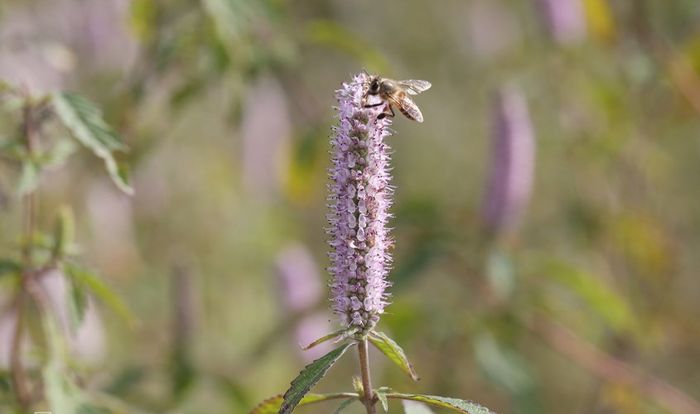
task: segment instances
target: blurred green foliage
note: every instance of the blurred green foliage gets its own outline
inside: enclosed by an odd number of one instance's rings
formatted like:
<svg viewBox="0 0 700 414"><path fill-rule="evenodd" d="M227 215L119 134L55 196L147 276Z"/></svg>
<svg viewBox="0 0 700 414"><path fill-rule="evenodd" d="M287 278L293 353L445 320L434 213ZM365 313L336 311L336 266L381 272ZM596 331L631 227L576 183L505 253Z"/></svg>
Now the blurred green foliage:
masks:
<svg viewBox="0 0 700 414"><path fill-rule="evenodd" d="M582 0L585 35L565 45L551 37L539 2L507 0L383 1L134 0L88 28L60 23L95 11L79 0L8 0L0 8L0 75L12 84L45 93L68 89L100 104L107 122L124 137L129 152L115 155L112 179L124 177L116 164L128 164L135 194L128 198L113 187L99 160L62 142L68 132L50 133L56 143L31 160L14 143L18 135L17 102L4 99L0 122L0 300L15 287L7 276L17 273L21 196L36 188L40 194L39 225L51 229L63 204L72 206L81 261L102 274L125 301L125 305L82 267L71 273L85 289L138 322L121 324L114 312L101 312L106 330L106 358L78 369L68 384L51 365L42 367L48 399L54 388L79 386L91 392L82 412L117 412L245 413L263 399L284 390L303 365L293 331L297 319L281 307L272 265L282 248L297 241L308 247L320 269L325 268L325 179L334 90L362 67L391 77L428 79L434 87L416 99L427 120L419 125L398 117L394 125L395 240L392 304L379 325L402 345L422 380L416 384L383 358L372 359L375 381L409 393L426 392L476 400L498 413L573 412L649 413L678 412L685 402L700 399L698 306L700 297L700 195L696 181L700 174L700 11L695 0ZM517 235L506 240L488 237L480 220L490 137L491 96L499 87L517 83L527 96L537 141L537 164L533 195ZM348 357L319 386L319 393L348 390L357 365ZM0 373L0 410L13 405L6 363ZM177 269L184 269L192 281L185 293L174 294ZM681 393L680 401L658 391L655 380L670 384ZM610 364L587 351L590 346L623 365ZM626 381L625 367L651 381ZM49 252L61 238L36 241ZM574 342L560 342L562 332L573 333ZM390 412L401 412L399 403L390 400ZM324 403L322 411L334 410L338 404ZM13 74L9 60L22 64ZM362 412L359 403L344 412ZM115 56L104 64L105 49ZM49 169L37 175L37 163ZM118 43L107 48L104 37ZM314 309L326 307L323 297Z"/></svg>

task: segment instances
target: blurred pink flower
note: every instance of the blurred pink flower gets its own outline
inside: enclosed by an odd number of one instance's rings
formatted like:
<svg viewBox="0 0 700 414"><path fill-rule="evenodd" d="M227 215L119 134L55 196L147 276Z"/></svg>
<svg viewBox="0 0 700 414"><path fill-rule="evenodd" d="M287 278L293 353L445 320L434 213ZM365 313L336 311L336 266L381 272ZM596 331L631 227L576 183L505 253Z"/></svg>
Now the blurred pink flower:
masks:
<svg viewBox="0 0 700 414"><path fill-rule="evenodd" d="M286 311L293 312L301 312L311 309L319 303L323 294L323 286L317 265L308 250L300 244L292 244L279 253L275 266L280 292L281 301Z"/></svg>
<svg viewBox="0 0 700 414"><path fill-rule="evenodd" d="M41 93L56 89L64 88L76 72L103 70L123 72L129 69L136 59L137 44L128 27L129 8L130 2L126 0L81 1L77 0L53 0L35 8L25 5L9 7L0 22L0 78L28 87L31 92Z"/></svg>
<svg viewBox="0 0 700 414"><path fill-rule="evenodd" d="M479 58L491 58L502 54L514 48L519 42L522 37L520 26L513 12L507 6L502 3L490 0L469 1L468 20L469 24L465 26L461 18L459 22L460 28L467 28L473 54Z"/></svg>
<svg viewBox="0 0 700 414"><path fill-rule="evenodd" d="M587 30L586 25L586 17L584 7L581 0L540 0L540 6L547 29L554 40L561 44L570 44L580 41L585 38Z"/></svg>
<svg viewBox="0 0 700 414"><path fill-rule="evenodd" d="M271 77L262 77L251 86L246 97L240 130L242 145L243 184L245 189L252 194L263 197L270 196L280 191L283 181L288 170L289 156L289 148L292 130L288 107L284 91L277 81Z"/></svg>
<svg viewBox="0 0 700 414"><path fill-rule="evenodd" d="M285 314L301 316L294 327L294 336L297 346L306 346L332 331L329 315L324 311L308 314L319 303L324 295L324 287L318 267L309 251L302 244L294 244L287 247L278 254L275 267L279 286L281 301ZM307 351L300 350L300 355L305 361L309 362L323 355L331 350L330 343L323 343Z"/></svg>
<svg viewBox="0 0 700 414"><path fill-rule="evenodd" d="M492 128L492 159L484 204L484 218L488 226L494 233L500 234L512 232L516 227L529 199L533 184L535 160L535 145L534 136L525 99L521 92L513 87L507 87L500 90L495 99Z"/></svg>
<svg viewBox="0 0 700 414"><path fill-rule="evenodd" d="M295 337L298 346L306 346L332 331L333 329L328 312L322 311L303 317L298 323L295 329ZM324 342L308 350L301 350L301 356L304 361L309 362L319 358L332 350L333 346L332 342Z"/></svg>
<svg viewBox="0 0 700 414"><path fill-rule="evenodd" d="M76 358L87 363L97 363L105 357L106 345L105 334L101 319L92 299L88 299L88 304L82 321L77 328L71 330L69 297L71 293L69 283L61 271L55 270L42 276L39 281L49 299L52 313L57 319L66 336L69 349Z"/></svg>

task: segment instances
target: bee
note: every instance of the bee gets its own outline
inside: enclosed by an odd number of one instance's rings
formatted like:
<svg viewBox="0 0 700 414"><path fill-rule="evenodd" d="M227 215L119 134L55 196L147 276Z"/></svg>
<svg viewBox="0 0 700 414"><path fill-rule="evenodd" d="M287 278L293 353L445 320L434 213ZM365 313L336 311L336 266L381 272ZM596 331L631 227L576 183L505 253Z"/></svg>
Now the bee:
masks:
<svg viewBox="0 0 700 414"><path fill-rule="evenodd" d="M387 116L395 117L393 106L395 106L409 119L419 122L423 122L423 117L421 111L408 95L416 95L431 88L431 83L424 80L395 80L378 76L369 75L368 88L363 100L363 107L368 108L387 104L384 110L377 118L382 119ZM378 103L368 104L367 100L370 95L379 97L383 100Z"/></svg>

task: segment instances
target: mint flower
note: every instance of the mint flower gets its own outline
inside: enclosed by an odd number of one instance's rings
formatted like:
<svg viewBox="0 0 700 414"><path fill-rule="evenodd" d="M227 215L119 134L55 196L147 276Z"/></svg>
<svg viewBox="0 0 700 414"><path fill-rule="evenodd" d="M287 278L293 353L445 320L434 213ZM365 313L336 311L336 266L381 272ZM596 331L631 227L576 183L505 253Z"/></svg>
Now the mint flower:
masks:
<svg viewBox="0 0 700 414"><path fill-rule="evenodd" d="M385 291L389 284L386 278L392 259L388 251L391 242L386 225L391 216L388 212L393 192L388 171L390 158L389 148L383 140L391 134L389 118L377 119L384 106L363 108L363 97L366 92L369 78L367 74L361 72L337 91L339 122L334 128L331 140L332 164L330 171L328 228L330 251L331 297L332 307L343 325L360 333L369 331L375 326L387 303L388 295Z"/></svg>
<svg viewBox="0 0 700 414"><path fill-rule="evenodd" d="M535 140L526 102L521 92L513 87L504 87L498 93L494 102L492 133L492 159L487 184L487 190L484 202L484 218L489 229L497 235L505 235L513 232L517 227L530 197L534 179L535 155Z"/></svg>

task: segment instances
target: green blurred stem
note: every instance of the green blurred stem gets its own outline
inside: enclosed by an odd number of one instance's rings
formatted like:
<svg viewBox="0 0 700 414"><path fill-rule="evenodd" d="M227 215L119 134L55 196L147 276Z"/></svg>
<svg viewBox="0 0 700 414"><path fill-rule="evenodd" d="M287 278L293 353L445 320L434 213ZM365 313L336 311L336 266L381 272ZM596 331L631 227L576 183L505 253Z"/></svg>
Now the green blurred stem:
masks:
<svg viewBox="0 0 700 414"><path fill-rule="evenodd" d="M24 314L27 286L33 276L33 248L36 219L37 202L36 190L32 190L23 197L22 205L23 237L22 255L23 269L20 283L15 302L16 309L15 314L16 319L15 328L10 354L11 378L17 401L23 411L28 411L31 404L31 397L26 372L22 363L22 347L24 332ZM33 157L37 145L36 140L36 128L33 117L33 108L27 96L23 112L23 134L25 147L29 157Z"/></svg>
<svg viewBox="0 0 700 414"><path fill-rule="evenodd" d="M368 414L376 414L376 410L375 405L377 401L372 388L369 361L368 342L367 338L363 338L358 344L358 349L361 373L361 377L363 386L363 394L361 399L366 408Z"/></svg>

